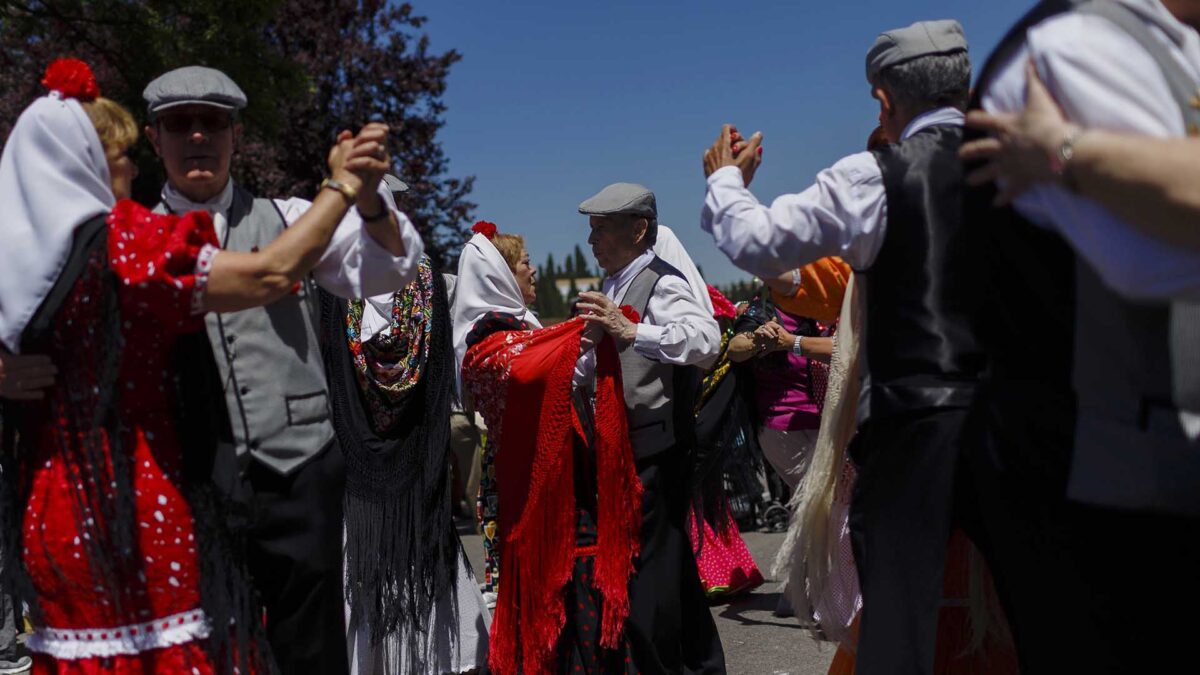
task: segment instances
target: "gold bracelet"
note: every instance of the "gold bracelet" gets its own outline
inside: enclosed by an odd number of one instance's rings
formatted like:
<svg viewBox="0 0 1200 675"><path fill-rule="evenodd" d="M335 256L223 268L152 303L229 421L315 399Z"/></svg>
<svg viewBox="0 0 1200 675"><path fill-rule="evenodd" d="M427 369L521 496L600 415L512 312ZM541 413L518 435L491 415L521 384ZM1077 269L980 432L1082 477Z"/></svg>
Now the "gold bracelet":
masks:
<svg viewBox="0 0 1200 675"><path fill-rule="evenodd" d="M332 189L340 193L346 200L348 204L355 203L357 196L357 190L349 185L333 179L327 178L320 184L320 189Z"/></svg>

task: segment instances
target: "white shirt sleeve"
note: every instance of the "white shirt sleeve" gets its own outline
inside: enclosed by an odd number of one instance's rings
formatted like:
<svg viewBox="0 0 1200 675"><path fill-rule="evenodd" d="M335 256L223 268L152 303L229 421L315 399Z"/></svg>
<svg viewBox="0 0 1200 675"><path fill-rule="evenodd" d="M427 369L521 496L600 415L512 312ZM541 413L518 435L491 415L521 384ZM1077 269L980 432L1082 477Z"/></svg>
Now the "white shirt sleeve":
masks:
<svg viewBox="0 0 1200 675"><path fill-rule="evenodd" d="M1085 127L1160 137L1178 137L1184 134L1182 115L1157 64L1139 44L1113 23L1096 16L1069 14L1051 19L1028 31L1028 44L1006 64L981 98L984 109L994 112L1015 112L1024 108L1026 80L1024 68L1031 55L1045 84L1070 120ZM1059 232L1079 255L1096 269L1103 281L1120 294L1136 299L1200 298L1200 253L1186 251L1140 232L1093 201L1056 186L1039 186L1016 199L1014 206L1026 219Z"/></svg>
<svg viewBox="0 0 1200 675"><path fill-rule="evenodd" d="M369 235L356 208L351 208L336 229L328 247L312 273L318 284L333 294L349 299L361 298L391 293L401 289L415 278L419 261L424 252L422 240L410 220L398 210L392 209L398 223L405 250L404 256L393 256ZM312 205L309 201L298 198L274 201L290 227ZM379 190L385 206L392 203L389 197L384 195L385 187L381 182Z"/></svg>
<svg viewBox="0 0 1200 675"><path fill-rule="evenodd" d="M712 234L718 247L740 268L760 276L775 276L826 256L840 256L855 269L865 269L873 263L882 244L886 225L886 196L881 171L874 156L866 151L846 157L820 173L812 186L800 193L779 196L768 209L744 185L740 170L735 167L723 167L710 176L701 220L702 228Z"/></svg>
<svg viewBox="0 0 1200 675"><path fill-rule="evenodd" d="M708 365L720 352L720 329L712 315L699 304L686 281L673 275L661 277L649 301L644 319L638 326L633 348L641 355L656 361L678 365Z"/></svg>

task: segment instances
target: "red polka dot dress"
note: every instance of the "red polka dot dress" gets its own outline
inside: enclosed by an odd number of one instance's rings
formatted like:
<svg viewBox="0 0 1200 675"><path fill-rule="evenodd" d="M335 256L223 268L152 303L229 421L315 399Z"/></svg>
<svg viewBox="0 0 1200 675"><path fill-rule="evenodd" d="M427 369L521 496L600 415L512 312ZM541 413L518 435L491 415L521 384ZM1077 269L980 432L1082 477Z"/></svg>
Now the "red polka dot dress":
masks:
<svg viewBox="0 0 1200 675"><path fill-rule="evenodd" d="M160 216L126 200L117 205L107 219L107 246L95 250L55 317L44 349L58 364L60 381L24 428L32 437L35 457L23 458L28 498L22 526L23 558L38 598L43 621L26 643L34 655L34 673L59 675L169 673L206 675L214 671L203 647L210 628L200 605L197 547L192 513L182 489L182 455L173 420L171 350L178 336L204 327L200 317L208 269L217 250L215 234L207 215ZM111 475L114 446L129 457L132 473L135 551L125 569L117 570L119 585L100 577L87 552L98 513L81 497L85 484ZM100 332L112 307L102 308L103 282L108 274L115 274L122 346L117 380L120 445L105 430L65 419L81 392L98 391ZM80 465L80 437L98 438L110 472Z"/></svg>

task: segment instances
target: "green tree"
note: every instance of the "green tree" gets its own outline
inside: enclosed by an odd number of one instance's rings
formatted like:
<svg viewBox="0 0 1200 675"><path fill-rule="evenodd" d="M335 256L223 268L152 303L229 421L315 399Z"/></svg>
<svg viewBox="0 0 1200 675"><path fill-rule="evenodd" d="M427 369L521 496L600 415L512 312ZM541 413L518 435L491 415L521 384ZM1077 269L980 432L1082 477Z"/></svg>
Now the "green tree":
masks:
<svg viewBox="0 0 1200 675"><path fill-rule="evenodd" d="M325 155L337 132L378 118L389 123L394 170L411 186L400 204L421 232L432 259L448 266L465 240L475 205L467 200L474 179L447 177L447 161L436 135L444 123L446 78L459 52L430 53L428 37L420 31L425 21L409 4L367 0L1 0L0 5L0 138L5 138L20 111L41 92L38 82L47 64L59 56L76 56L92 64L104 94L142 116L145 107L140 94L151 78L181 65L208 65L228 73L247 93L250 102L241 119L245 126L233 169L239 182L261 195L313 195L325 173ZM156 201L163 174L153 154L145 151L138 160L141 176L134 195L143 201Z"/></svg>
<svg viewBox="0 0 1200 675"><path fill-rule="evenodd" d="M573 252L574 262L574 267L579 277L592 276L587 260L580 246L576 244Z"/></svg>

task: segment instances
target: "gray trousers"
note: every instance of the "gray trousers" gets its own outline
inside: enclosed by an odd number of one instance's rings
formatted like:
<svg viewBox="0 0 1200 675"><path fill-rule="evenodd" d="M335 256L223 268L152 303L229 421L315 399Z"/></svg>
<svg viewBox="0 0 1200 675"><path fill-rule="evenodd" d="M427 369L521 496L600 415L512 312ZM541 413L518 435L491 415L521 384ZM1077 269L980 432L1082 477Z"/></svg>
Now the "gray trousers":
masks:
<svg viewBox="0 0 1200 675"><path fill-rule="evenodd" d="M6 594L0 594L0 661L9 660L15 660L17 655L17 636L19 632L14 603L11 597Z"/></svg>

